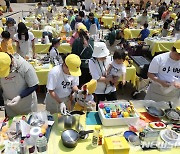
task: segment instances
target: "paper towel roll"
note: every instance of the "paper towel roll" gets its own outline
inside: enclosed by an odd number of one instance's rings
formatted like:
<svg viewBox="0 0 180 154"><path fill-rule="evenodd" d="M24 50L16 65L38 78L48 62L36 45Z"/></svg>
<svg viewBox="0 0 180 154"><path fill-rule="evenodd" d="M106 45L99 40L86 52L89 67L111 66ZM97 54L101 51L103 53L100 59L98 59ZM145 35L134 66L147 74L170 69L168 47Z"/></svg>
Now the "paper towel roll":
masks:
<svg viewBox="0 0 180 154"><path fill-rule="evenodd" d="M39 135L41 132L41 128L39 127L33 127L32 129L31 127L30 134L35 140L36 140Z"/></svg>

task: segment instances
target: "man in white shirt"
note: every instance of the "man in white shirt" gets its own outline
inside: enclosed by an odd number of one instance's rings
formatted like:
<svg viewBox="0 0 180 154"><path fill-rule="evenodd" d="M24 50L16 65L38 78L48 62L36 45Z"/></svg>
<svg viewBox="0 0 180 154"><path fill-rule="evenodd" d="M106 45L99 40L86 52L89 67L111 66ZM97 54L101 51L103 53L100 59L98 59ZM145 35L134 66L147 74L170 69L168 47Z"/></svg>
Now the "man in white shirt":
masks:
<svg viewBox="0 0 180 154"><path fill-rule="evenodd" d="M148 73L148 77L152 80L152 82L149 87L146 95L145 99L157 101L167 101L165 102L172 101L176 107L177 106L180 104L180 40L179 40L174 43L174 44L171 51L159 55L153 58L153 59L149 67Z"/></svg>
<svg viewBox="0 0 180 154"><path fill-rule="evenodd" d="M66 114L66 108L67 106L68 110L72 110L73 109L73 105L70 98L72 90L73 92L77 92L79 90L77 86L79 85L79 76L81 75L80 64L81 66L81 61L78 55L71 54L66 57L65 61L62 65L58 65L56 66L49 72L48 76L47 87L48 91L45 99L46 107L47 111L50 111L52 113L56 113L61 112L62 114Z"/></svg>

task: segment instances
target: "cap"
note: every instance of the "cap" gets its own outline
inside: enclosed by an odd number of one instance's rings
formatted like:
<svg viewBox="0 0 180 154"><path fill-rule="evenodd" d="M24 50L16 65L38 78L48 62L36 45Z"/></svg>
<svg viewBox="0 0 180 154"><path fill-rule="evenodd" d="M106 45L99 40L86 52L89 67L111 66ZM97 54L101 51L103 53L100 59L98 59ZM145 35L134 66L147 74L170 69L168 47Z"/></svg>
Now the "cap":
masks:
<svg viewBox="0 0 180 154"><path fill-rule="evenodd" d="M66 22L68 21L68 18L64 18L63 21Z"/></svg>
<svg viewBox="0 0 180 154"><path fill-rule="evenodd" d="M38 19L41 19L42 17L39 13L37 16Z"/></svg>
<svg viewBox="0 0 180 154"><path fill-rule="evenodd" d="M50 7L52 6L48 6L47 10L50 11L51 11L52 8Z"/></svg>
<svg viewBox="0 0 180 154"><path fill-rule="evenodd" d="M174 44L173 46L176 48L177 53L180 53L180 40L177 40Z"/></svg>
<svg viewBox="0 0 180 154"><path fill-rule="evenodd" d="M43 134L41 133L40 132L39 137L43 137Z"/></svg>
<svg viewBox="0 0 180 154"><path fill-rule="evenodd" d="M81 70L80 69L81 61L79 57L80 56L78 56L74 54L71 54L67 56L65 60L65 63L67 66L71 75L74 76L81 76Z"/></svg>
<svg viewBox="0 0 180 154"><path fill-rule="evenodd" d="M69 6L68 9L71 10L72 8L72 6Z"/></svg>
<svg viewBox="0 0 180 154"><path fill-rule="evenodd" d="M11 23L16 24L16 21L12 18L10 17L6 19L6 24Z"/></svg>
<svg viewBox="0 0 180 154"><path fill-rule="evenodd" d="M80 30L87 31L87 29L85 25L83 24L79 25L77 28L78 33Z"/></svg>
<svg viewBox="0 0 180 154"><path fill-rule="evenodd" d="M101 128L101 126L95 126L95 130L100 130Z"/></svg>
<svg viewBox="0 0 180 154"><path fill-rule="evenodd" d="M103 42L95 42L94 45L94 50L92 56L92 57L101 58L108 56L110 52L109 51L107 48L106 44Z"/></svg>
<svg viewBox="0 0 180 154"><path fill-rule="evenodd" d="M0 52L0 78L7 77L9 75L10 71L11 60L10 56L6 53L4 52Z"/></svg>
<svg viewBox="0 0 180 154"><path fill-rule="evenodd" d="M78 11L78 9L76 8L74 8L74 11Z"/></svg>
<svg viewBox="0 0 180 154"><path fill-rule="evenodd" d="M4 24L6 23L6 18L2 18L1 20L3 25Z"/></svg>
<svg viewBox="0 0 180 154"><path fill-rule="evenodd" d="M171 11L174 9L171 7L169 7L168 10Z"/></svg>
<svg viewBox="0 0 180 154"><path fill-rule="evenodd" d="M86 86L87 84L88 93L91 94L95 92L97 85L97 81L93 79L91 80L89 80L91 81L85 84Z"/></svg>
<svg viewBox="0 0 180 154"><path fill-rule="evenodd" d="M176 13L173 13L169 16L175 20L176 19L177 19Z"/></svg>
<svg viewBox="0 0 180 154"><path fill-rule="evenodd" d="M30 134L28 134L27 133L26 138L30 138Z"/></svg>
<svg viewBox="0 0 180 154"><path fill-rule="evenodd" d="M52 40L52 44L56 44L56 43L60 42L61 39L59 38L53 38Z"/></svg>

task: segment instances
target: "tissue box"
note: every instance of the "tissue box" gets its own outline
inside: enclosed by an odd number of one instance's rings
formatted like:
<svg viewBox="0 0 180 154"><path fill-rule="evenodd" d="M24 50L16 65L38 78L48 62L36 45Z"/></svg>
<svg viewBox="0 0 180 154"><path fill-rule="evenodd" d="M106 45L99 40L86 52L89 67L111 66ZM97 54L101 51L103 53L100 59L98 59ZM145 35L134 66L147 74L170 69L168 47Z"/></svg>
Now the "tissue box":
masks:
<svg viewBox="0 0 180 154"><path fill-rule="evenodd" d="M105 138L104 139L104 143L105 149L107 154L121 154L119 153L125 154L129 154L129 152L130 148L128 143L124 137L107 137Z"/></svg>

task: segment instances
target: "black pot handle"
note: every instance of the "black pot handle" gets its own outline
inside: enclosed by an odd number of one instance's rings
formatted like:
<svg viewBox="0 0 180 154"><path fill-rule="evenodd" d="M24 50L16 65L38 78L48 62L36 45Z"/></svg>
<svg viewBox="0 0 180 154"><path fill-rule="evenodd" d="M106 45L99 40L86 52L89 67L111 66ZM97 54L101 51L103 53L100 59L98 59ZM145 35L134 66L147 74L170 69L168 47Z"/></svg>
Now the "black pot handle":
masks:
<svg viewBox="0 0 180 154"><path fill-rule="evenodd" d="M170 109L172 109L172 105L171 101L168 102L169 104Z"/></svg>
<svg viewBox="0 0 180 154"><path fill-rule="evenodd" d="M87 134L92 133L95 131L93 130L89 130L87 131L80 131L79 134L81 136L83 136Z"/></svg>

